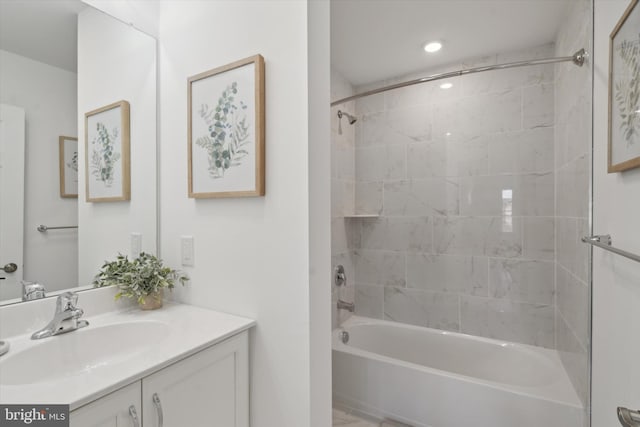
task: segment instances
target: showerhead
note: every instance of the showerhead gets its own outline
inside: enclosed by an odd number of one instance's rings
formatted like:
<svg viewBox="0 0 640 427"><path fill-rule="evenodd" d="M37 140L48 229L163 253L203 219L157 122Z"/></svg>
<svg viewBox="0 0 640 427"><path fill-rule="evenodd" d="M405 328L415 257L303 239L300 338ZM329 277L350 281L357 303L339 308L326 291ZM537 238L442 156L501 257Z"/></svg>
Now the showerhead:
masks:
<svg viewBox="0 0 640 427"><path fill-rule="evenodd" d="M357 121L357 118L354 116L348 113L339 110L337 114L340 119L341 119L343 115L347 117L349 124L352 125Z"/></svg>

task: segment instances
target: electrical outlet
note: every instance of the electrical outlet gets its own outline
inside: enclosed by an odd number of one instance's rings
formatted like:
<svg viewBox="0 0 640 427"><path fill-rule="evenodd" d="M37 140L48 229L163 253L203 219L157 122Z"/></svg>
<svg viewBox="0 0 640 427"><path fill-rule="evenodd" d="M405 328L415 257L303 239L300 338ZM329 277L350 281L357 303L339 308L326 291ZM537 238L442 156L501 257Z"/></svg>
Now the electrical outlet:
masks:
<svg viewBox="0 0 640 427"><path fill-rule="evenodd" d="M131 257L133 258L137 258L142 251L142 234L137 232L132 232L131 235Z"/></svg>
<svg viewBox="0 0 640 427"><path fill-rule="evenodd" d="M194 266L194 243L193 236L181 236L181 258L183 266Z"/></svg>

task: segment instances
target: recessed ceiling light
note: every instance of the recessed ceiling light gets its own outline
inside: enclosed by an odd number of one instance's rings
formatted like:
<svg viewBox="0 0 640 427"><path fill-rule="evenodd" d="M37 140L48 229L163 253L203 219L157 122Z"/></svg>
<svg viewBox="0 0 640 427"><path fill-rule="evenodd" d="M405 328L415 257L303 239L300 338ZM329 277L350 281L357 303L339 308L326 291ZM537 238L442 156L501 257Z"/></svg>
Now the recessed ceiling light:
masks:
<svg viewBox="0 0 640 427"><path fill-rule="evenodd" d="M444 82L446 83L442 83L440 86L441 89L450 89L453 85L453 84L449 82Z"/></svg>
<svg viewBox="0 0 640 427"><path fill-rule="evenodd" d="M427 43L424 47L424 50L429 53L434 53L438 51L442 48L442 44L440 42L434 41L435 42L431 42Z"/></svg>

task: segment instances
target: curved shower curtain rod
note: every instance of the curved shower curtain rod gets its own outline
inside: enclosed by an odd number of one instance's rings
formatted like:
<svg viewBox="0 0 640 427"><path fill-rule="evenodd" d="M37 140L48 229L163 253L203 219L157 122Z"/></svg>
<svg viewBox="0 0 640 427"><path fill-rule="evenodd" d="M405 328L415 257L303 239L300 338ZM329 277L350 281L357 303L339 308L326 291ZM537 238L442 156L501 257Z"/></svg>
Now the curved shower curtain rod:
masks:
<svg viewBox="0 0 640 427"><path fill-rule="evenodd" d="M581 49L571 56L550 58L535 60L523 61L473 68L436 74L404 82L390 85L360 93L331 102L331 107L345 102L391 90L422 83L448 78L487 71L527 66L540 65L564 62L572 62L578 66L582 66L588 54L584 49Z"/></svg>

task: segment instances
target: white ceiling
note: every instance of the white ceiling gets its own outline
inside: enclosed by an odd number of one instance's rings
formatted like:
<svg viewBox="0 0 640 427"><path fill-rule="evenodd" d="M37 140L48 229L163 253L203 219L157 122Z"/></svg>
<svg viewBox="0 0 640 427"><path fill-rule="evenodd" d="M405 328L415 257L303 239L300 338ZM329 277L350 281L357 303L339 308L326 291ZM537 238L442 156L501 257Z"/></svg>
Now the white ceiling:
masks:
<svg viewBox="0 0 640 427"><path fill-rule="evenodd" d="M465 59L541 45L554 41L559 27L565 18L570 0L331 0L331 64L355 86L379 81L388 78L443 65L455 63ZM439 52L427 55L422 48L426 41L441 40L444 46Z"/></svg>
<svg viewBox="0 0 640 427"><path fill-rule="evenodd" d="M86 5L79 0L0 0L0 48L41 62L71 71L76 72L77 68L77 15Z"/></svg>

